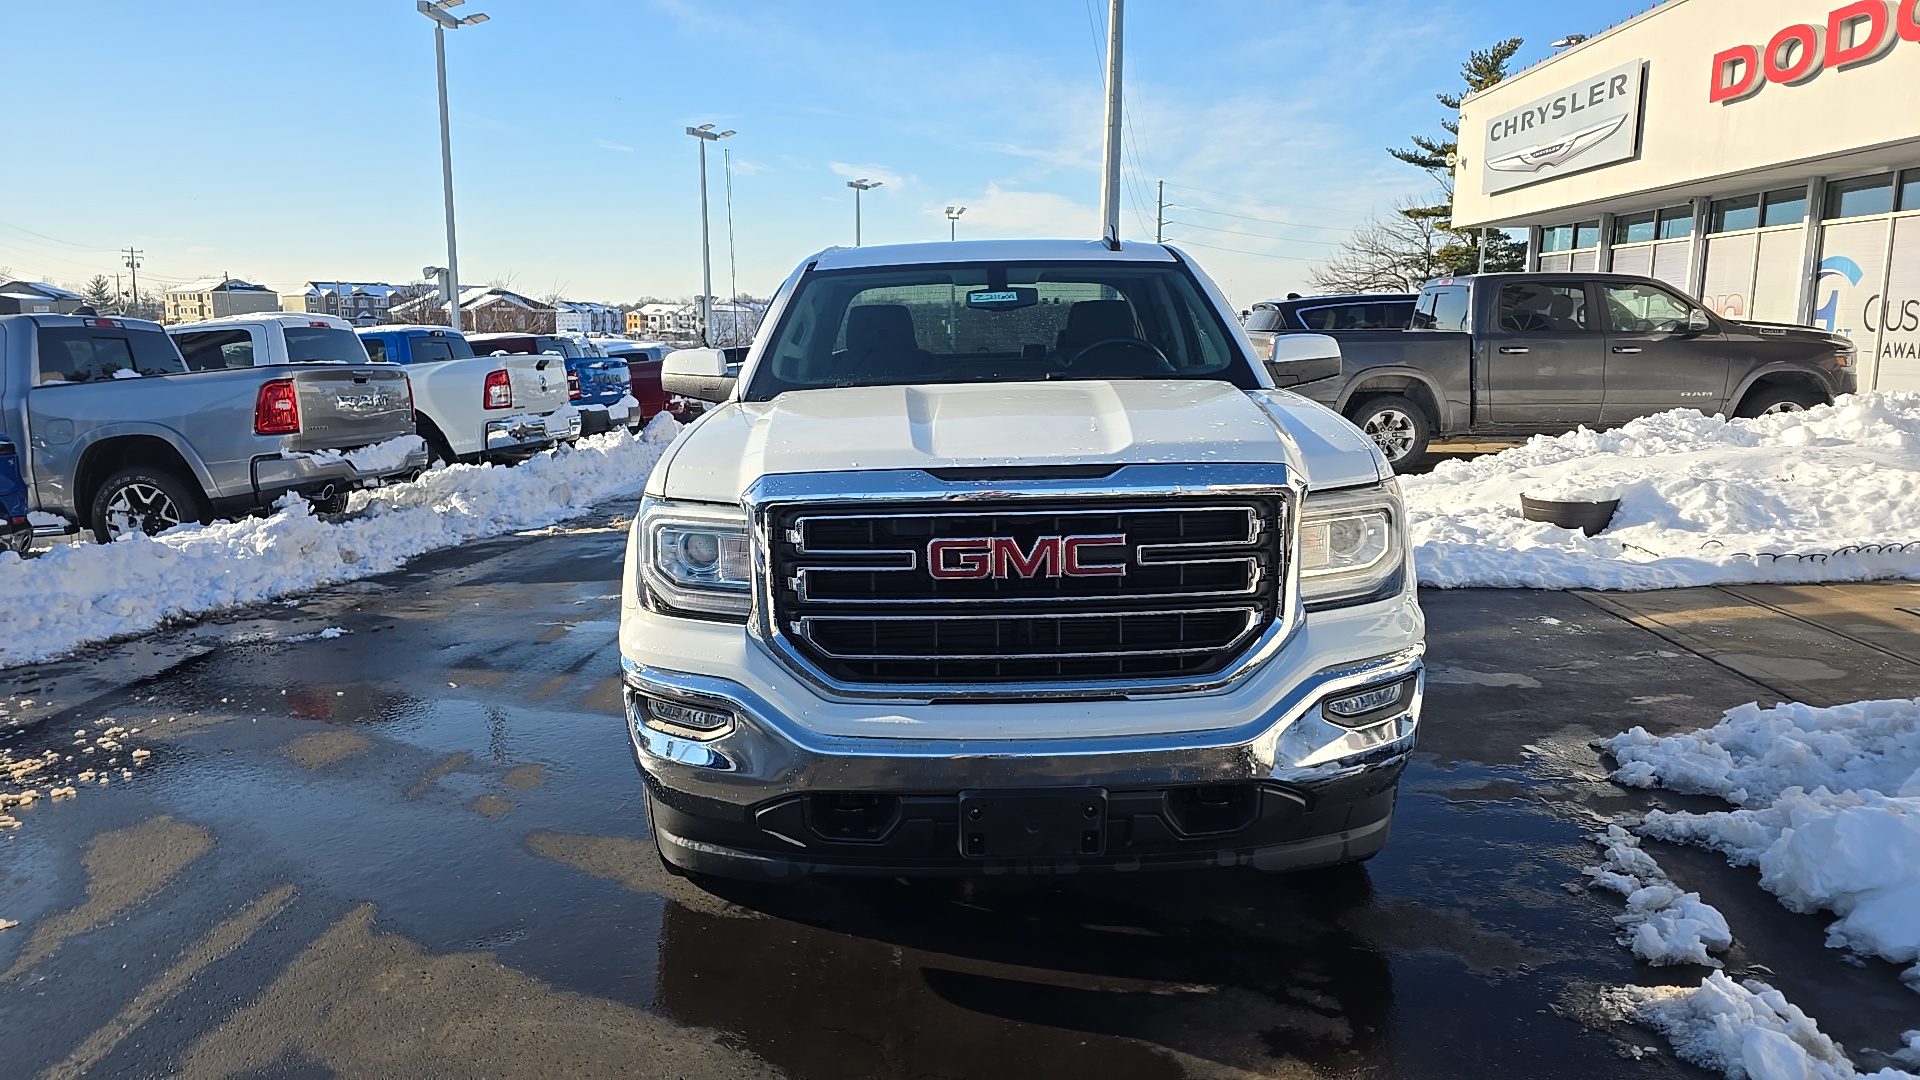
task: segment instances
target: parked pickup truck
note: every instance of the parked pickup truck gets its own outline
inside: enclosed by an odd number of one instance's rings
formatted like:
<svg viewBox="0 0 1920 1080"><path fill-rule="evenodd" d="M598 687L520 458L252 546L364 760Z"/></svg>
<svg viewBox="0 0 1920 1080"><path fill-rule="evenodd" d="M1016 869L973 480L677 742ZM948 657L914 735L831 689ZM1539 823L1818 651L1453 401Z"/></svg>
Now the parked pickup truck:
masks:
<svg viewBox="0 0 1920 1080"><path fill-rule="evenodd" d="M609 431L614 425L627 426L630 414L640 406L630 394L628 367L624 362L612 359L583 336L568 334L493 333L469 336L469 341L477 354L552 354L562 357L570 379L571 403L581 411L582 434L591 435Z"/></svg>
<svg viewBox="0 0 1920 1080"><path fill-rule="evenodd" d="M434 460L446 462L517 461L580 435L581 418L569 405L565 369L557 358L532 356L477 356L463 335L443 327L390 325L358 330L358 340L372 360L404 365L413 382L419 434L426 440Z"/></svg>
<svg viewBox="0 0 1920 1080"><path fill-rule="evenodd" d="M1423 627L1396 480L1373 444L1330 410L1273 388L1220 290L1184 255L1162 244L1057 241L948 242L829 250L807 258L781 288L737 378L719 349L680 350L665 360L665 389L718 402L683 433L650 474L627 544L619 638L629 730L654 838L670 868L774 879L816 872L887 875L1063 873L1238 865L1277 871L1366 859L1383 846L1421 709Z"/></svg>
<svg viewBox="0 0 1920 1080"><path fill-rule="evenodd" d="M263 509L291 491L330 506L340 504L346 491L413 474L426 464L426 451L414 438L411 394L405 372L368 363L233 368L193 373L158 323L134 319L45 315L0 316L0 436L27 450L23 463L31 509L59 515L90 529L102 543L128 533L156 533L180 523Z"/></svg>
<svg viewBox="0 0 1920 1080"><path fill-rule="evenodd" d="M1627 275L1532 273L1439 278L1421 290L1409 329L1327 331L1340 345L1342 360L1337 373L1296 365L1270 365L1277 382L1343 413L1375 440L1397 471L1416 465L1434 436L1519 436L1615 426L1645 415L1681 407L1744 417L1809 407L1856 390L1855 348L1848 338L1805 327L1725 320L1661 281ZM1277 349L1286 335L1271 337Z"/></svg>
<svg viewBox="0 0 1920 1080"><path fill-rule="evenodd" d="M610 358L626 364L629 377L629 392L639 405L637 412L629 417L629 427L638 429L663 410L682 420L685 404L684 399L669 399L661 384L661 367L666 355L675 349L671 346L659 343L639 343L622 339L596 339L591 342Z"/></svg>

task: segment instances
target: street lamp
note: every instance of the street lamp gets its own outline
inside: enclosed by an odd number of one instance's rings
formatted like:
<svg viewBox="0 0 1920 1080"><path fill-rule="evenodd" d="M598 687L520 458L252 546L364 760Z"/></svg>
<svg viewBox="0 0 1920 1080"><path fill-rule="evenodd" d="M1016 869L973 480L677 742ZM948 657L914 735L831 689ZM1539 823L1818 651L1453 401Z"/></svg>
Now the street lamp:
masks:
<svg viewBox="0 0 1920 1080"><path fill-rule="evenodd" d="M848 181L847 186L855 190L856 216L856 247L862 246L861 219L861 193L868 190L882 186L883 182L863 179Z"/></svg>
<svg viewBox="0 0 1920 1080"><path fill-rule="evenodd" d="M448 269L453 281L455 293L450 303L449 326L455 333L461 329L461 316L458 292L459 285L453 187L450 151L450 135L444 40L444 31L487 22L488 15L477 13L461 18L448 13L448 9L460 6L466 0L417 0L417 9L435 23L435 41L446 225Z"/></svg>
<svg viewBox="0 0 1920 1080"><path fill-rule="evenodd" d="M945 208L946 216L950 223L950 241L957 239L957 220L968 209L963 206L959 207L949 206Z"/></svg>
<svg viewBox="0 0 1920 1080"><path fill-rule="evenodd" d="M711 271L708 214L708 189L706 163L706 148L709 143L733 136L736 132L732 130L713 132L714 125L710 123L694 127L686 127L686 134L698 138L699 145L702 233L703 286L702 290L700 331L702 345L712 346L710 331L712 310L711 293Z"/></svg>

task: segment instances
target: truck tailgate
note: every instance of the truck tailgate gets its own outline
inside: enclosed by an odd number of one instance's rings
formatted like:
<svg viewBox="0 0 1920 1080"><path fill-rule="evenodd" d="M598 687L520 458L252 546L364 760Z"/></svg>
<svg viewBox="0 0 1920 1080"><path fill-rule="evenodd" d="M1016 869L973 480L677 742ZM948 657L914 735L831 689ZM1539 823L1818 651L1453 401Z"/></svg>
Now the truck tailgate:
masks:
<svg viewBox="0 0 1920 1080"><path fill-rule="evenodd" d="M512 355L493 358L505 366L510 374L515 410L538 415L548 413L568 403L567 373L562 357L546 355Z"/></svg>
<svg viewBox="0 0 1920 1080"><path fill-rule="evenodd" d="M281 368L295 383L302 427L294 450L352 449L416 432L410 390L404 369L393 365L303 365L298 368Z"/></svg>

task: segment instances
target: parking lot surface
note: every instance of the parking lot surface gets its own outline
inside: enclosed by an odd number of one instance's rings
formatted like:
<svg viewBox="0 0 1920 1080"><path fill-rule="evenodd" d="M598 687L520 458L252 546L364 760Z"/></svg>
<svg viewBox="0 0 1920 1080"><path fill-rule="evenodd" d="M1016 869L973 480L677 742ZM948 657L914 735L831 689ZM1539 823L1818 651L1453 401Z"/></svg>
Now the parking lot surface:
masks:
<svg viewBox="0 0 1920 1080"><path fill-rule="evenodd" d="M1580 869L1599 860L1586 835L1612 814L1699 801L1614 786L1591 742L1637 724L1660 733L1710 725L1725 707L1788 697L1763 665L1708 658L1712 603L1642 597L1613 611L1575 594L1484 590L1424 594L1431 623L1428 711L1417 762L1406 775L1392 843L1365 866L1279 877L1243 870L1157 875L952 881L817 881L782 887L698 884L663 873L648 837L620 710L615 634L623 507L566 526L426 556L398 573L81 655L0 679L12 716L3 744L17 753L74 752L75 733L115 724L151 755L66 799L16 809L23 826L0 836L0 943L0 1021L8 1076L632 1075L670 1077L1416 1077L1705 1075L1674 1061L1660 1037L1607 1022L1589 1007L1596 986L1637 982L1696 983L1706 970L1638 968L1613 939L1618 897L1585 890ZM1727 967L1766 976L1846 1046L1891 1046L1916 1011L1888 963L1845 966L1823 944L1825 919L1791 914L1716 855L1658 846L1673 877L1725 911L1737 936ZM1713 600L1752 632L1783 619L1801 628L1763 642L1776 658L1824 646L1820 618L1879 649L1855 650L1890 671L1902 648L1896 603L1849 622L1776 593ZM1817 669L1773 664L1799 689Z"/></svg>

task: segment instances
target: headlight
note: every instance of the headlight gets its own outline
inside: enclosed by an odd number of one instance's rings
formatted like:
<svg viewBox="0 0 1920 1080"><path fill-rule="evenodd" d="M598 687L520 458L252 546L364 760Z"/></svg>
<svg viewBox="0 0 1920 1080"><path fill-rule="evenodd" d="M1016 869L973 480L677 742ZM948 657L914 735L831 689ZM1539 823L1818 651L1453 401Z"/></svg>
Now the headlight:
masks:
<svg viewBox="0 0 1920 1080"><path fill-rule="evenodd" d="M1300 566L1302 599L1309 609L1343 606L1382 599L1400 589L1405 561L1401 503L1396 483L1391 482L1372 488L1307 496L1301 510Z"/></svg>
<svg viewBox="0 0 1920 1080"><path fill-rule="evenodd" d="M648 593L655 594L670 608L697 613L741 617L749 612L752 577L751 550L745 514L737 508L706 504L682 504L647 499L642 505L639 532L642 547L640 561Z"/></svg>

